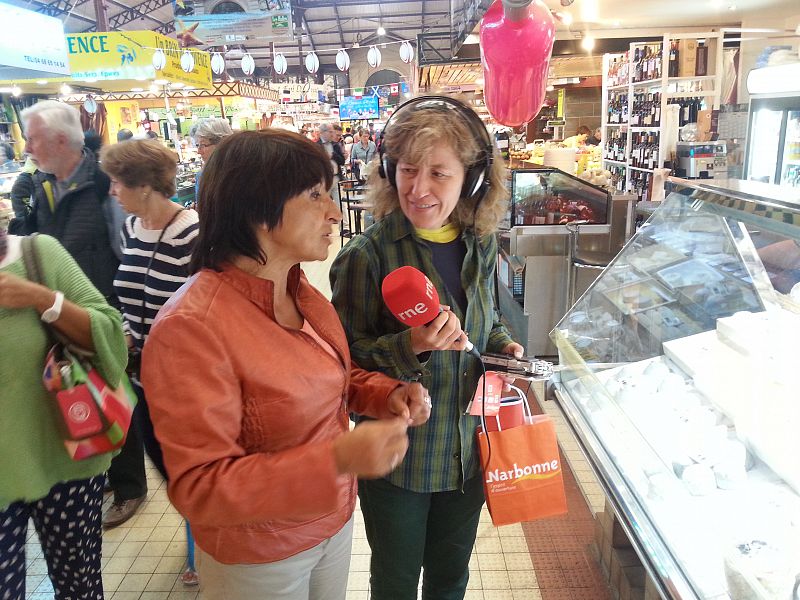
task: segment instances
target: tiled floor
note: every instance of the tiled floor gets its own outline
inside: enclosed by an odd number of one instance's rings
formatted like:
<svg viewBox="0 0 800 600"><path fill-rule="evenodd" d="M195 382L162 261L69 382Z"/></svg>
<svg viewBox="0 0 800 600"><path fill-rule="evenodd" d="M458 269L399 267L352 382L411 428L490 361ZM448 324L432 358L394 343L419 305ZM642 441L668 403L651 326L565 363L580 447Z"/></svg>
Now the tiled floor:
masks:
<svg viewBox="0 0 800 600"><path fill-rule="evenodd" d="M564 470L569 514L560 517L498 528L493 526L487 509L482 512L475 549L470 564L471 576L465 600L610 600L610 595L589 550L593 533L593 515L603 507L602 492L557 407L550 401L541 407L555 419L562 451L567 460ZM183 521L169 503L164 484L154 468L148 467L149 497L134 518L118 528L104 532L103 555L103 577L107 600L194 600L198 595L198 588L187 588L178 580L186 563L186 545ZM368 600L369 552L361 514L357 511L349 579L347 600ZM26 549L28 562L27 591L30 600L52 600L52 591L37 539L31 529ZM331 295L327 279L330 261L304 266L310 281L326 294ZM332 258L338 247L331 251Z"/></svg>

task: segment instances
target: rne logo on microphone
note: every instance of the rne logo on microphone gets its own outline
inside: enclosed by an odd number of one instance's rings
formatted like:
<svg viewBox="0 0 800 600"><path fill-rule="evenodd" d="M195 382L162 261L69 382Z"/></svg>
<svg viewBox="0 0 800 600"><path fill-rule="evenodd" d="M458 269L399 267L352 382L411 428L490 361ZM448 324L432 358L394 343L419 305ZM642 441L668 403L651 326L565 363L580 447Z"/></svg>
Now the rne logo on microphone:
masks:
<svg viewBox="0 0 800 600"><path fill-rule="evenodd" d="M430 280L426 275L425 280L426 294L429 299L434 300L434 294L436 294L434 286Z"/></svg>
<svg viewBox="0 0 800 600"><path fill-rule="evenodd" d="M417 303L414 307L407 309L396 314L397 318L401 321L405 321L408 319L412 319L416 316L426 313L430 309L427 305L423 303Z"/></svg>

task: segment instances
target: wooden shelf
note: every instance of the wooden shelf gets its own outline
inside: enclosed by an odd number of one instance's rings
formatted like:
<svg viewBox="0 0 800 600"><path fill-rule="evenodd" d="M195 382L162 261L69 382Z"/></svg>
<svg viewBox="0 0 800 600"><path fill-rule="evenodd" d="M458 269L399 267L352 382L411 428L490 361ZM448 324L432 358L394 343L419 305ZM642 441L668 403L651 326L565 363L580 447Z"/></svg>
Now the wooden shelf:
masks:
<svg viewBox="0 0 800 600"><path fill-rule="evenodd" d="M708 81L715 80L717 76L710 75L712 76L698 76L676 77L669 77L668 82L695 81Z"/></svg>
<svg viewBox="0 0 800 600"><path fill-rule="evenodd" d="M638 87L659 87L663 86L663 80L660 78L654 79L645 81L635 82L631 85L635 88Z"/></svg>

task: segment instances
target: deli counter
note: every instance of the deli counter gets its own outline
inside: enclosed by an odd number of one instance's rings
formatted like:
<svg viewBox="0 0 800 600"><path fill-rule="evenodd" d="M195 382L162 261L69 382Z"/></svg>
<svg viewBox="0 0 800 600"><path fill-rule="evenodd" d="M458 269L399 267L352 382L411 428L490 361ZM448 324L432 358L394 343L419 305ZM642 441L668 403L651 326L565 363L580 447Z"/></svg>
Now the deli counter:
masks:
<svg viewBox="0 0 800 600"><path fill-rule="evenodd" d="M555 168L543 167L535 169L518 169L510 172L511 200L506 232L501 234L498 262L498 297L500 310L514 335L525 347L528 355L553 356L557 352L548 334L568 309L568 287L570 283L569 234L567 227L569 223L580 222L579 243L581 251L615 255L629 236L635 196L612 196L607 189L596 186ZM577 293L586 289L600 271L577 270Z"/></svg>
<svg viewBox="0 0 800 600"><path fill-rule="evenodd" d="M605 491L611 506L662 597L673 599L794 600L800 598L800 396L793 374L798 372L797 345L800 340L800 204L775 185L733 189L681 180L676 188L550 333L558 350L560 373L553 386L556 398Z"/></svg>

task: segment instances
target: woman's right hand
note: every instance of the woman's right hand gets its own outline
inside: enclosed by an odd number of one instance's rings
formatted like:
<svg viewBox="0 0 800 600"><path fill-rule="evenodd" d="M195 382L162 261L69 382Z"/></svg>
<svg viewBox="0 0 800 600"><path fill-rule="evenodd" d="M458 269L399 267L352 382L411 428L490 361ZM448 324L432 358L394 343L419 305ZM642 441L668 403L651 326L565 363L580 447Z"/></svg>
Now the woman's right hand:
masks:
<svg viewBox="0 0 800 600"><path fill-rule="evenodd" d="M409 423L409 419L401 417L396 418L362 422L352 430L338 437L334 442L334 455L338 471L343 474L349 473L364 478L379 478L395 469L403 458L408 447L408 438L406 433Z"/></svg>
<svg viewBox="0 0 800 600"><path fill-rule="evenodd" d="M416 354L436 350L452 350L459 351L464 350L468 339L461 327L460 320L447 306L442 306L442 312L432 321L425 325L411 328L411 349Z"/></svg>

